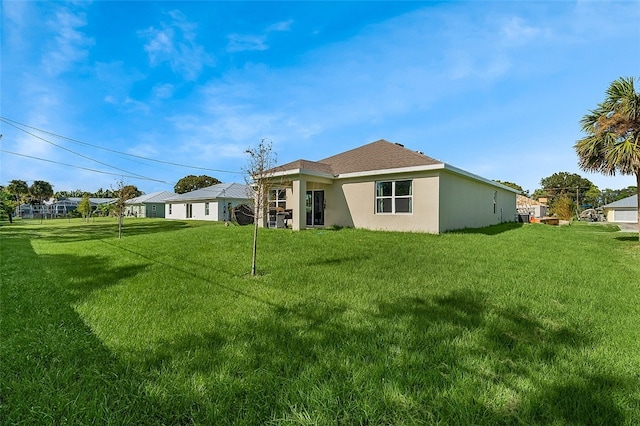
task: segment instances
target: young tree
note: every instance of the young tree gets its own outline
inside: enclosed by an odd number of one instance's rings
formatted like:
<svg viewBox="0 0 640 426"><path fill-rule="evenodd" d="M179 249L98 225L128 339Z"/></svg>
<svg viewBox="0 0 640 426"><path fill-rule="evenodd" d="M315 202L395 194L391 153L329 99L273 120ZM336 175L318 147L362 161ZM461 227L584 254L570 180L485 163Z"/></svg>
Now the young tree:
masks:
<svg viewBox="0 0 640 426"><path fill-rule="evenodd" d="M82 199L78 205L77 209L79 213L83 216L86 222L88 222L90 216L92 211L92 207L89 198L89 194L85 193L82 198Z"/></svg>
<svg viewBox="0 0 640 426"><path fill-rule="evenodd" d="M129 185L124 185L123 181L118 181L118 187L115 192L117 199L114 205L113 210L117 217L118 225L118 238L122 239L123 223L124 214L126 206L126 201L130 199L134 198L142 194L135 186Z"/></svg>
<svg viewBox="0 0 640 426"><path fill-rule="evenodd" d="M42 220L44 213L44 209L43 200L46 198L50 198L54 193L52 185L48 182L39 180L35 180L29 188L29 192L32 197L39 200L41 212L40 218L42 224Z"/></svg>
<svg viewBox="0 0 640 426"><path fill-rule="evenodd" d="M271 142L266 142L263 138L256 148L249 148L245 151L248 155L248 162L245 171L245 179L249 187L253 189L253 213L254 219L253 247L251 276L257 275L256 267L257 261L257 244L259 221L267 217L268 197L272 183L273 169L276 163L276 156L273 150Z"/></svg>
<svg viewBox="0 0 640 426"><path fill-rule="evenodd" d="M574 147L579 158L579 165L584 171L599 172L606 175L614 175L618 172L624 175L635 175L637 180L636 191L640 199L640 93L636 92L633 78L620 78L611 83L606 92L605 100L581 119L582 131L588 135L577 141ZM639 218L638 227L640 242L640 201L638 205L638 214Z"/></svg>
<svg viewBox="0 0 640 426"><path fill-rule="evenodd" d="M196 176L194 175L189 175L182 178L178 181L174 187L174 193L181 194L221 183L218 179L205 175Z"/></svg>

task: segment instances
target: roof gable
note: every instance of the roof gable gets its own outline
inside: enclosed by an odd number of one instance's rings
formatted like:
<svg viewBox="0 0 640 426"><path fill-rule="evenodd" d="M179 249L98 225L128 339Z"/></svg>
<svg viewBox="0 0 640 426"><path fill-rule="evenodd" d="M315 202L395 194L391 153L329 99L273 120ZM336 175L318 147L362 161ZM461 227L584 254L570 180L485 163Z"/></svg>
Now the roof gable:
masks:
<svg viewBox="0 0 640 426"><path fill-rule="evenodd" d="M443 163L421 153L407 149L402 145L382 139L324 159L316 162L300 159L275 167L269 171L275 173L296 170L303 170L335 176L342 174L381 170L434 165Z"/></svg>
<svg viewBox="0 0 640 426"><path fill-rule="evenodd" d="M638 196L637 194L608 204L602 207L605 208L637 208L638 206Z"/></svg>
<svg viewBox="0 0 640 426"><path fill-rule="evenodd" d="M339 174L391 169L441 164L443 163L421 153L407 149L403 145L389 142L383 139L324 159L318 162L329 165L334 174Z"/></svg>

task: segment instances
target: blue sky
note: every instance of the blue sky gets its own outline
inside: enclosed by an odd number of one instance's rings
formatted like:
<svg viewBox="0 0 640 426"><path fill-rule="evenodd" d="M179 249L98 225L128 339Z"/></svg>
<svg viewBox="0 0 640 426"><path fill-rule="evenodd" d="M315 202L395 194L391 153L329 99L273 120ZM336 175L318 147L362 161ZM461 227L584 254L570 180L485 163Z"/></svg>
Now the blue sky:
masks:
<svg viewBox="0 0 640 426"><path fill-rule="evenodd" d="M272 141L279 163L300 159L317 160L384 138L484 177L514 182L531 191L539 187L540 179L561 171L581 174L603 189L635 185L634 176L607 177L579 171L573 145L581 136L579 119L602 100L609 83L621 76L640 77L640 2L570 1L378 2L34 2L6 0L2 2L2 117L0 149L1 160L0 185L13 179L50 181L56 190L114 188L121 179L148 193L172 189L177 180L188 174L207 174L226 182L243 182L242 170L247 164L245 149L257 145L263 138ZM200 167L193 169L167 163Z"/></svg>

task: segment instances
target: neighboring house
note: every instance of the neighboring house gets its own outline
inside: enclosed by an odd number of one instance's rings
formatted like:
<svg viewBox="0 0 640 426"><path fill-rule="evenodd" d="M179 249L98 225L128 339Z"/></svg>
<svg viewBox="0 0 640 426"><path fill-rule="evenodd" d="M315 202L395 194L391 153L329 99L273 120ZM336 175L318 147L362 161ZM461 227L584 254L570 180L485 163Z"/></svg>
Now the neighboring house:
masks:
<svg viewBox="0 0 640 426"><path fill-rule="evenodd" d="M292 228L296 230L311 227L340 226L379 230L439 233L455 229L483 227L516 220L516 190L431 158L419 152L406 149L403 145L380 140L316 162L301 159L274 168L266 173L275 189L271 191L270 204L290 211ZM266 225L266 219L260 223Z"/></svg>
<svg viewBox="0 0 640 426"><path fill-rule="evenodd" d="M37 218L44 214L44 217L65 217L70 212L76 210L78 205L81 201L83 197L69 197L56 199L53 198L43 201L43 205L36 204L32 205L28 204L21 204L18 210L19 216L26 219L29 218ZM100 198L90 197L89 200L94 213L101 204L113 204L117 200L114 198Z"/></svg>
<svg viewBox="0 0 640 426"><path fill-rule="evenodd" d="M638 223L638 194L625 198L603 206L603 210L607 220L609 222Z"/></svg>
<svg viewBox="0 0 640 426"><path fill-rule="evenodd" d="M166 191L153 192L155 193L145 194L140 196L126 201L125 204L125 216L143 217L152 218L165 218L165 200L177 195L175 193Z"/></svg>
<svg viewBox="0 0 640 426"><path fill-rule="evenodd" d="M247 194L251 193L249 188L245 185L234 183L222 183L171 197L165 200L165 217L168 219L186 219L220 221L226 221L231 219L231 211L239 205L245 205L253 202L252 198Z"/></svg>
<svg viewBox="0 0 640 426"><path fill-rule="evenodd" d="M541 218L548 216L548 207L545 202L539 200L535 200L530 198L523 195L518 194L516 197L516 208L519 214L529 215L530 217Z"/></svg>
<svg viewBox="0 0 640 426"><path fill-rule="evenodd" d="M77 209L77 207L82 200L82 197L69 197L62 199L58 200L53 204L52 209L55 209L54 214L61 216L66 215L66 212ZM115 204L118 198L106 198L90 197L89 200L93 212L95 213L101 205L110 204Z"/></svg>

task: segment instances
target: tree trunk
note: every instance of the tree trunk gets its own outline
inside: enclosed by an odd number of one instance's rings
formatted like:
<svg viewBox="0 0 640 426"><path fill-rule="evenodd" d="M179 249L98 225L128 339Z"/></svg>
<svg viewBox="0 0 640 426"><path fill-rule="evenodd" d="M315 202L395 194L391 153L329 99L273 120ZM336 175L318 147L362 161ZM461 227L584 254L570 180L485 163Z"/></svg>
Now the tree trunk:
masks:
<svg viewBox="0 0 640 426"><path fill-rule="evenodd" d="M253 243L253 247L252 264L251 275L254 276L258 273L256 271L257 255L257 244L258 226L258 222L257 218L254 218L254 228Z"/></svg>
<svg viewBox="0 0 640 426"><path fill-rule="evenodd" d="M639 232L638 240L640 243L640 168L636 173L636 185L638 198L637 203L638 203L637 208L638 218L637 216L638 222L638 234Z"/></svg>

